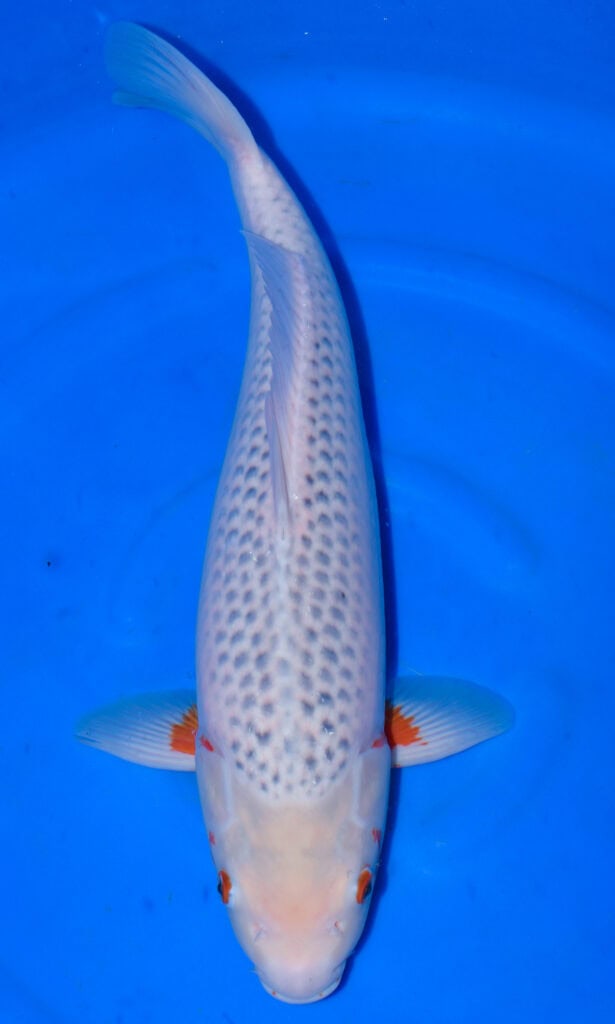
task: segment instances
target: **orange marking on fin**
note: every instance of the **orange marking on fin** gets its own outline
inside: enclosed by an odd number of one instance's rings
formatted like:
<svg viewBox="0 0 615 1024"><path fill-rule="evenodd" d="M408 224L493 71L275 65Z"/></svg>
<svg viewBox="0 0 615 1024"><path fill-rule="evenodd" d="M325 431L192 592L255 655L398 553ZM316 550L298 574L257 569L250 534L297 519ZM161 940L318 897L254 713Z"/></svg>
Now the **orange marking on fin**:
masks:
<svg viewBox="0 0 615 1024"><path fill-rule="evenodd" d="M201 735L200 739L200 743L207 751L212 752L214 751L214 748L210 741L205 737Z"/></svg>
<svg viewBox="0 0 615 1024"><path fill-rule="evenodd" d="M195 754L195 737L198 727L197 705L193 703L184 714L180 723L174 724L171 729L170 743L171 749L177 752L187 754Z"/></svg>
<svg viewBox="0 0 615 1024"><path fill-rule="evenodd" d="M221 869L218 874L218 883L217 888L223 903L228 904L232 887L231 879L227 872Z"/></svg>
<svg viewBox="0 0 615 1024"><path fill-rule="evenodd" d="M373 828L371 833L374 841L378 844L380 844L382 836L381 829Z"/></svg>
<svg viewBox="0 0 615 1024"><path fill-rule="evenodd" d="M373 875L371 869L368 867L364 867L360 873L357 881L356 900L357 904L363 904L372 892L373 882Z"/></svg>
<svg viewBox="0 0 615 1024"><path fill-rule="evenodd" d="M400 746L407 746L418 742L422 745L429 745L422 739L419 725L414 725L414 716L405 716L398 705L394 705L387 701L385 719L385 729L388 740L391 747Z"/></svg>

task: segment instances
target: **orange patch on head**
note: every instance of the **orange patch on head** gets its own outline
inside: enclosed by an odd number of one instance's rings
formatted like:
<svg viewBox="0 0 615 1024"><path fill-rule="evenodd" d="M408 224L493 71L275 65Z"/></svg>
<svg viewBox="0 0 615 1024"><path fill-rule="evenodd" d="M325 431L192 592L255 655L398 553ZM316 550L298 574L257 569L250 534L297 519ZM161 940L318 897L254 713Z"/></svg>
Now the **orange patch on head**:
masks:
<svg viewBox="0 0 615 1024"><path fill-rule="evenodd" d="M181 753L195 755L195 737L198 727L197 705L193 704L188 709L183 716L181 722L173 725L171 729L170 744L172 750Z"/></svg>
<svg viewBox="0 0 615 1024"><path fill-rule="evenodd" d="M208 839L211 845L215 845L216 840L215 839L215 835L213 831L209 831L208 834Z"/></svg>
<svg viewBox="0 0 615 1024"><path fill-rule="evenodd" d="M201 745L208 751L213 753L214 748L210 741L205 737L201 735L200 740Z"/></svg>
<svg viewBox="0 0 615 1024"><path fill-rule="evenodd" d="M391 747L400 746L407 746L419 742L426 745L422 739L419 726L414 725L414 715L405 716L398 705L394 706L387 701L385 719L385 729L388 741Z"/></svg>
<svg viewBox="0 0 615 1024"><path fill-rule="evenodd" d="M218 882L217 889L224 904L228 904L232 887L232 885L230 877L226 871L222 870L218 874Z"/></svg>
<svg viewBox="0 0 615 1024"><path fill-rule="evenodd" d="M371 833L373 839L376 843L380 844L382 836L381 829L373 828Z"/></svg>
<svg viewBox="0 0 615 1024"><path fill-rule="evenodd" d="M372 744L372 748L376 749L383 747L386 741L386 737L385 733L383 733L375 739Z"/></svg>

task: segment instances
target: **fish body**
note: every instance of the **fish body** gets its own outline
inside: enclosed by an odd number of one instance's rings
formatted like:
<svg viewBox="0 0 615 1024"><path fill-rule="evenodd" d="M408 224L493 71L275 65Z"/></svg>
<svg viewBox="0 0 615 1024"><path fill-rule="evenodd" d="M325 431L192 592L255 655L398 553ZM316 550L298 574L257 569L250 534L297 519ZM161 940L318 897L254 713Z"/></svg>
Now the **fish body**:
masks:
<svg viewBox="0 0 615 1024"><path fill-rule="evenodd" d="M197 777L211 848L236 934L268 989L287 1001L306 1002L333 991L363 925L369 901L365 877L375 875L384 823L391 759L384 737L384 627L378 515L350 333L340 294L328 259L300 203L233 106L210 81L169 44L137 26L119 25L114 28L109 48L112 73L129 93L138 74L138 94L164 103L203 132L226 158L248 248L252 285L250 330L240 395L209 529L197 624Z"/></svg>
<svg viewBox="0 0 615 1024"><path fill-rule="evenodd" d="M252 292L249 339L239 399L209 527L197 622L197 697L185 692L148 695L104 709L81 722L78 738L128 759L158 767L195 770L220 893L236 933L267 991L286 1002L307 1003L327 996L336 988L365 923L384 833L391 764L405 765L441 758L505 730L511 722L509 705L482 688L449 680L400 681L389 704L385 733L384 620L378 512L351 339L344 308L330 263L299 201L226 96L173 46L140 26L120 23L110 30L107 58L120 103L165 109L199 130L219 151L227 163L249 253Z"/></svg>
<svg viewBox="0 0 615 1024"><path fill-rule="evenodd" d="M390 765L388 746L373 747L384 729L383 621L380 554L375 496L348 324L330 265L302 209L274 166L255 145L238 154L231 174L246 235L252 271L251 327L241 394L212 517L203 576L197 631L197 687L200 730L197 746L197 776L215 864L229 880L228 904L235 930L268 989L287 1001L303 1002L324 996L335 988L368 910L356 897L361 871L375 872L379 849L372 834L383 830Z"/></svg>
<svg viewBox="0 0 615 1024"><path fill-rule="evenodd" d="M269 159L254 144L236 155L231 174L250 254L252 281L251 327L241 393L212 516L202 584L197 633L197 687L200 730L197 746L197 776L215 863L228 883L228 904L235 931L267 989L285 1001L304 1002L329 994L336 986L364 922L368 899L356 900L362 870L375 875L379 846L372 836L383 832L391 758L387 745L379 742L384 730L383 612L378 517L352 348L345 313L330 265L301 206Z"/></svg>

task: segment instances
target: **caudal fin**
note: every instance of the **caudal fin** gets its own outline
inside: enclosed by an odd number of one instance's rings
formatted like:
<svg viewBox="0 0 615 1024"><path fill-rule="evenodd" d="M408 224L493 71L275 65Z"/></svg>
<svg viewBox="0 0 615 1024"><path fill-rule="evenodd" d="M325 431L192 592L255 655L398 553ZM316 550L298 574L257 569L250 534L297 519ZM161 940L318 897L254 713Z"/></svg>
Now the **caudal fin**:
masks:
<svg viewBox="0 0 615 1024"><path fill-rule="evenodd" d="M116 102L129 106L150 107L168 112L192 126L214 145L227 161L247 150L256 150L256 144L248 126L228 98L190 61L169 43L140 25L128 22L117 22L110 27L106 43L106 60L109 73L119 88L114 97Z"/></svg>

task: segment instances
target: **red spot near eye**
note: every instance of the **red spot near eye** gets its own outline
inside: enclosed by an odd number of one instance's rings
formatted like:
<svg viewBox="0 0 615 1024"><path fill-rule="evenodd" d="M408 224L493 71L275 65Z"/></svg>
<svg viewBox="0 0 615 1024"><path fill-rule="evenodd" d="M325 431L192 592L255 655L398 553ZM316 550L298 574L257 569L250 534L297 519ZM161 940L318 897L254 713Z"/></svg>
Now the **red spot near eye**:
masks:
<svg viewBox="0 0 615 1024"><path fill-rule="evenodd" d="M387 738L384 732L375 739L372 744L372 748L379 748L383 747L385 743Z"/></svg>
<svg viewBox="0 0 615 1024"><path fill-rule="evenodd" d="M218 881L217 890L221 897L222 901L225 905L228 904L232 887L231 879L227 872L222 869L218 874Z"/></svg>
<svg viewBox="0 0 615 1024"><path fill-rule="evenodd" d="M210 830L208 833L208 838L211 845L215 845L215 841L216 842L214 833Z"/></svg>
<svg viewBox="0 0 615 1024"><path fill-rule="evenodd" d="M380 844L382 835L381 830L373 827L371 834L374 841L378 844Z"/></svg>
<svg viewBox="0 0 615 1024"><path fill-rule="evenodd" d="M170 742L171 749L180 753L195 755L195 738L198 727L197 705L193 703L184 714L180 722L173 725L171 729Z"/></svg>
<svg viewBox="0 0 615 1024"><path fill-rule="evenodd" d="M200 739L200 743L207 751L212 752L214 751L214 748L210 741L205 737L201 735Z"/></svg>
<svg viewBox="0 0 615 1024"><path fill-rule="evenodd" d="M372 892L373 882L373 875L371 869L365 866L360 873L357 884L356 901L359 904L363 904Z"/></svg>
<svg viewBox="0 0 615 1024"><path fill-rule="evenodd" d="M429 745L421 737L420 727L414 724L414 716L403 714L400 707L387 702L385 718L385 729L388 741L391 747L400 746L408 746L417 742L423 745Z"/></svg>

